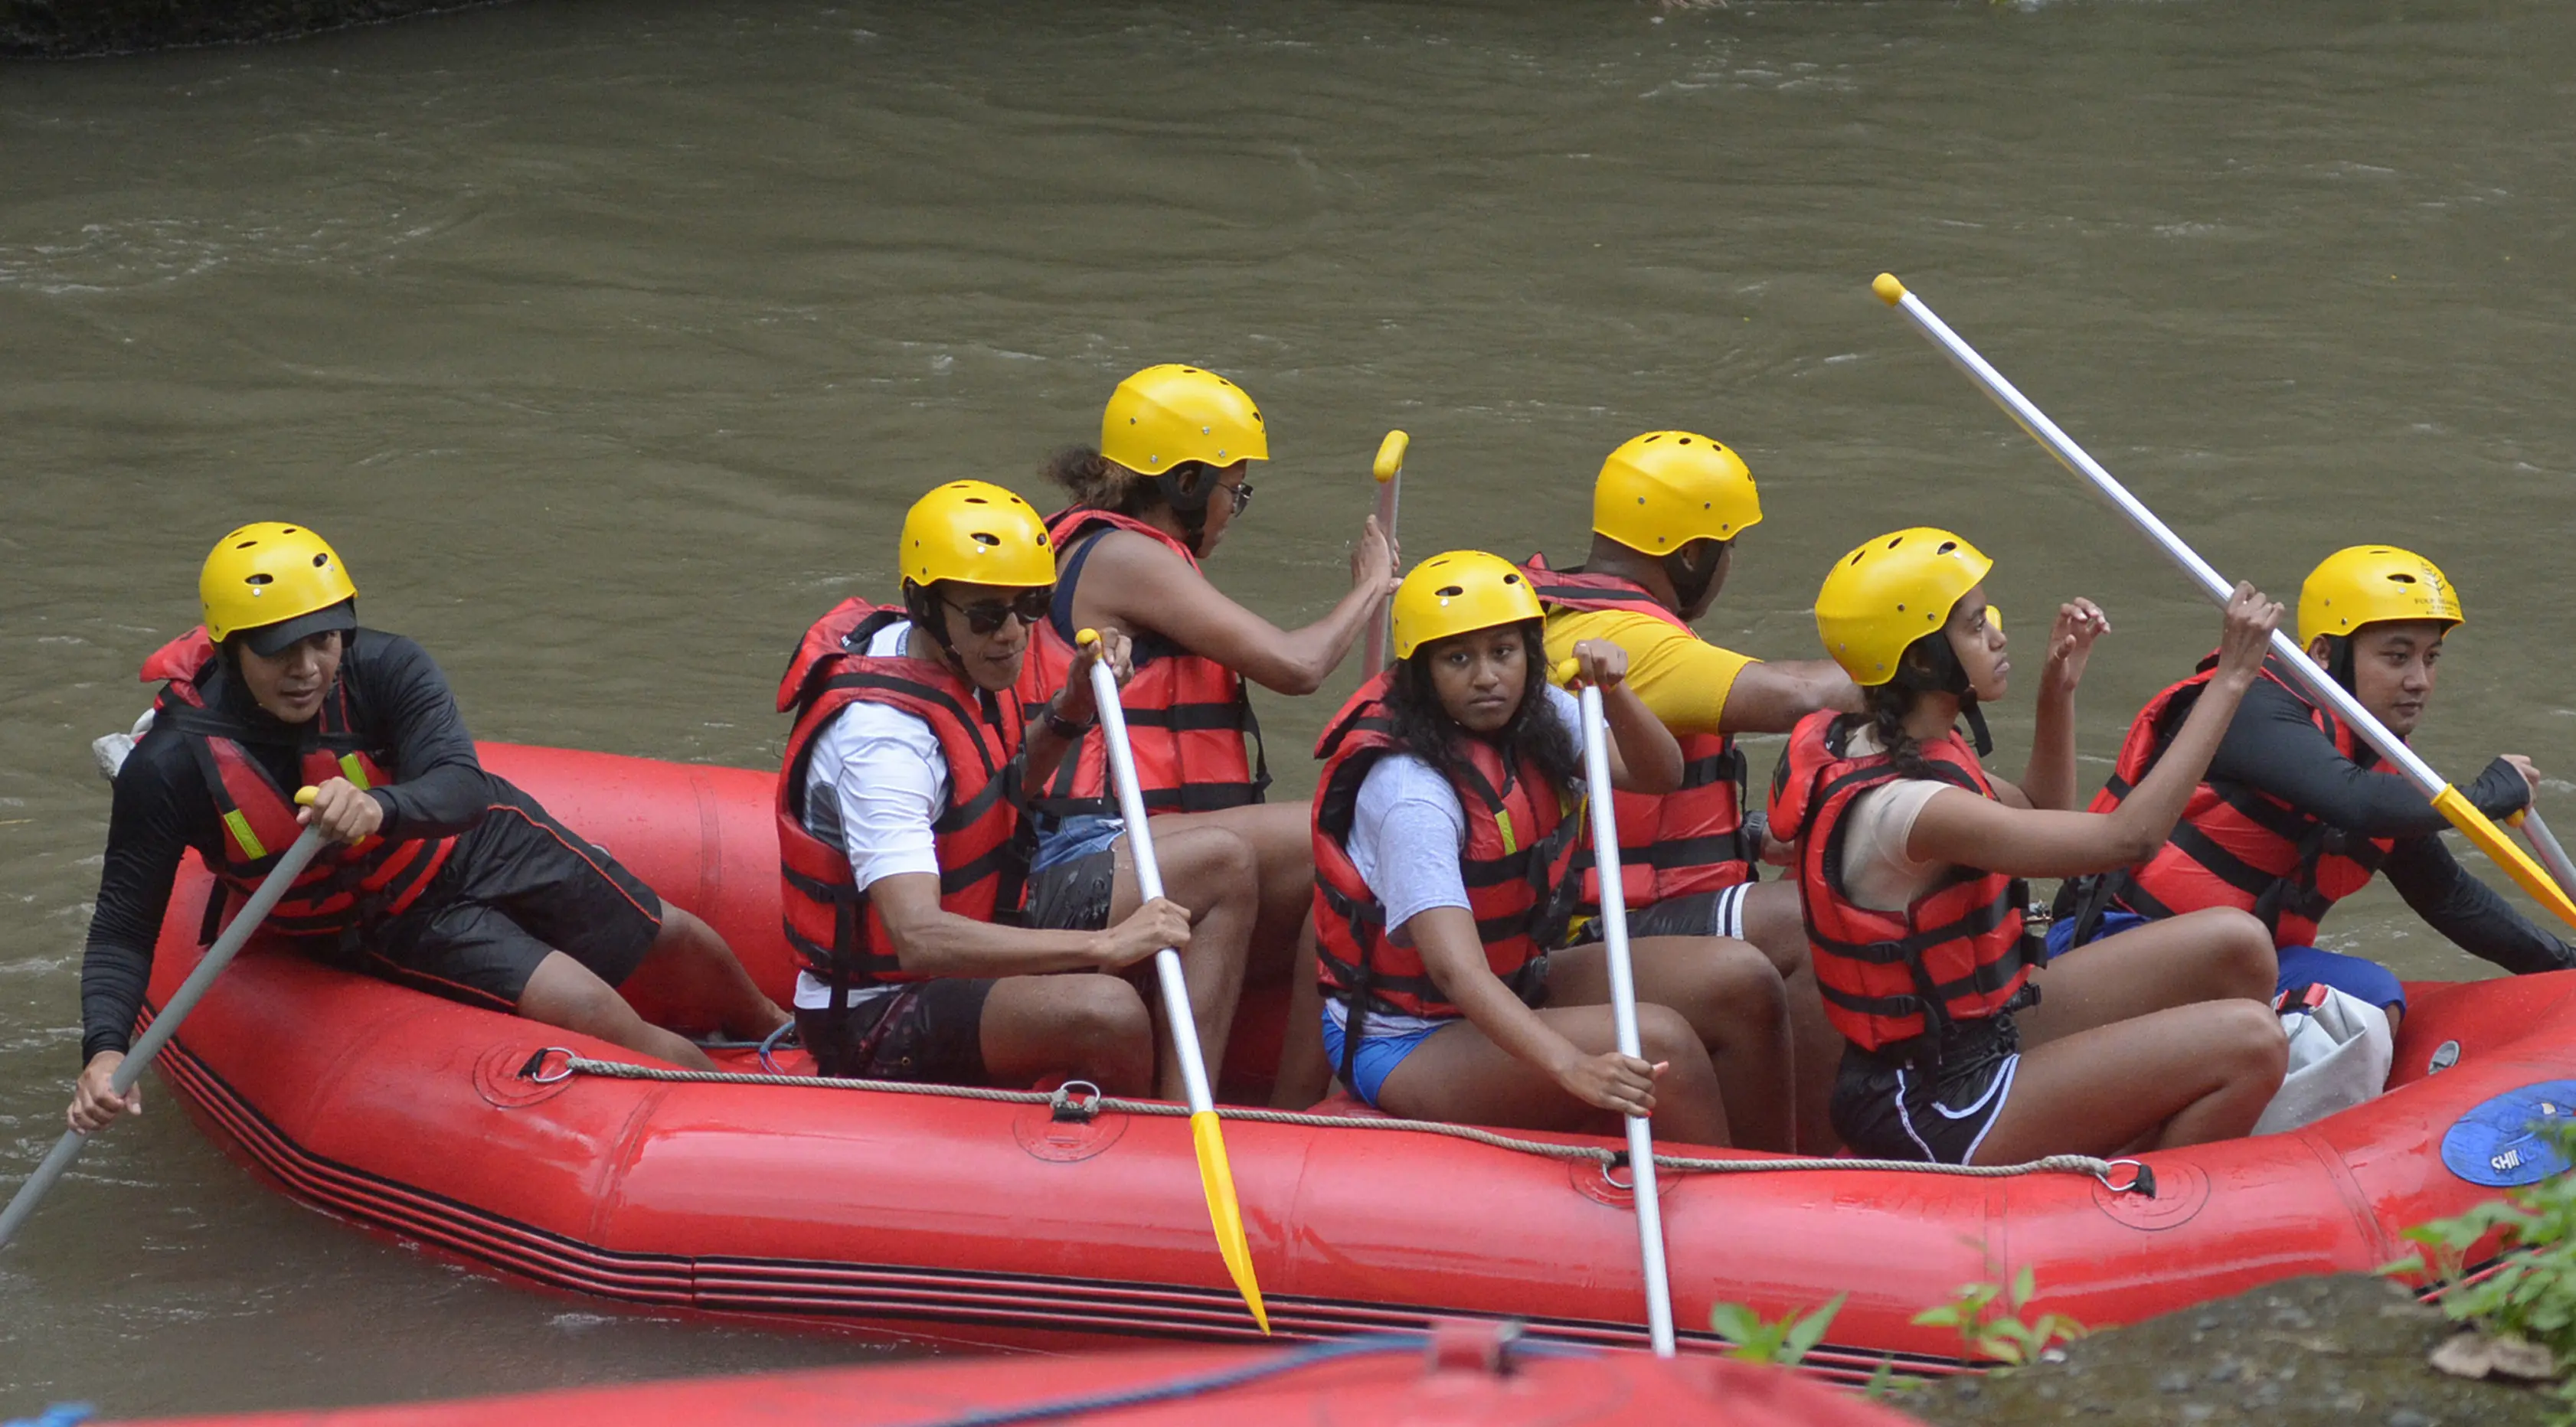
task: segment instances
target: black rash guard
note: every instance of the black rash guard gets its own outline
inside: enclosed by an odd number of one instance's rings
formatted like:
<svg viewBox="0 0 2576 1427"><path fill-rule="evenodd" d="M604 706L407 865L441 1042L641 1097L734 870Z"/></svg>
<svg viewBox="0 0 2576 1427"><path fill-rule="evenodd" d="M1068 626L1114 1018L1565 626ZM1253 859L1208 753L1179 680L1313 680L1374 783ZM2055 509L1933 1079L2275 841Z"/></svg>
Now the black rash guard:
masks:
<svg viewBox="0 0 2576 1427"><path fill-rule="evenodd" d="M2209 768L2208 780L2249 785L2343 831L2367 837L2398 839L2381 868L2404 900L2425 922L2464 950L2517 974L2576 967L2576 949L2534 925L2458 864L2438 834L2448 823L2409 782L2377 770L2378 756L2365 748L2359 762L2344 758L2298 698L2269 680L2257 680L2240 705ZM2529 804L2530 787L2513 765L2498 757L2461 793L2483 813L2499 820Z"/></svg>
<svg viewBox="0 0 2576 1427"><path fill-rule="evenodd" d="M210 866L222 858L222 825L198 764L181 737L150 732L138 743L115 779L107 849L82 967L83 1064L102 1051L124 1052L150 977L155 945L183 850L194 848ZM443 675L424 649L405 637L361 629L351 636L337 678L349 694L352 725L391 753L386 766L397 782L368 791L385 813L380 835L389 838L439 838L479 824L495 799L494 782L483 770ZM284 788L299 785L305 726L287 726L257 707L227 657L218 656L198 687L207 707L234 719L243 748Z"/></svg>

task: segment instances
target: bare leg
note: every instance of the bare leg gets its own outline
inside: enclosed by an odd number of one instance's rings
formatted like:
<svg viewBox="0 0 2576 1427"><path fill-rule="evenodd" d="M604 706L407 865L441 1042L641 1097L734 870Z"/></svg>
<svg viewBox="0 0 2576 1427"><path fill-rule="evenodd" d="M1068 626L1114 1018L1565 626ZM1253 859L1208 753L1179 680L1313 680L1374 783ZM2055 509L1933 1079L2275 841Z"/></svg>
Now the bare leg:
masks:
<svg viewBox="0 0 2576 1427"><path fill-rule="evenodd" d="M1827 1018L1813 971L1812 956L1804 929L1800 893L1795 880L1779 879L1752 884L1745 895L1742 914L1747 940L1765 955L1782 977L1788 1005L1793 1050L1795 1146L1800 1154L1829 1155L1841 1146L1831 1124L1831 1097L1846 1043Z"/></svg>
<svg viewBox="0 0 2576 1427"><path fill-rule="evenodd" d="M584 1034L691 1069L710 1070L716 1068L704 1052L681 1036L646 1023L615 989L571 956L550 951L529 978L516 1007L518 1016Z"/></svg>
<svg viewBox="0 0 2576 1427"><path fill-rule="evenodd" d="M1721 1089L1731 1143L1750 1148L1785 1151L1789 1146L1791 1076L1789 1014L1781 980L1766 958L1749 944L1726 938L1651 937L1631 944L1640 1016L1650 1002L1679 1014L1705 1049ZM1551 1007L1601 1006L1611 999L1606 949L1596 943L1550 954L1548 999Z"/></svg>
<svg viewBox="0 0 2576 1427"><path fill-rule="evenodd" d="M1241 836L1253 851L1260 891L1258 917L1251 938L1245 981L1254 986L1286 981L1292 988L1271 1104L1275 1108L1304 1109L1322 1098L1329 1089L1333 1071L1323 1050L1312 921L1314 874L1310 802L1298 801L1251 805L1201 814L1167 816L1156 823L1223 827Z"/></svg>
<svg viewBox="0 0 2576 1427"><path fill-rule="evenodd" d="M1211 1080L1221 1063L1242 989L1248 943L1259 905L1252 852L1241 837L1222 828L1187 819L1156 818L1151 828L1166 895L1192 913L1192 944L1181 956L1184 979L1203 1055ZM1129 840L1116 843L1116 877L1109 916L1114 925L1141 905ZM1167 1099L1185 1099L1186 1080L1176 1057L1165 1057L1156 1092ZM1144 1000L1160 1032L1163 998L1150 992ZM1141 982L1154 975L1150 965L1137 968Z"/></svg>
<svg viewBox="0 0 2576 1427"><path fill-rule="evenodd" d="M1404 1117L1521 1128L1620 1134L1621 1117L1570 1097L1547 1072L1501 1051L1474 1023L1462 1019L1429 1037L1386 1078L1378 1098L1381 1108ZM1636 1009L1644 1059L1669 1064L1656 1086L1653 1125L1663 1138L1721 1147L1729 1143L1726 1108L1713 1065L1697 1032L1680 1014L1665 1006L1642 1004ZM1537 1012L1559 1033L1590 1055L1615 1050L1617 1034L1608 1006L1550 1007Z"/></svg>
<svg viewBox="0 0 2576 1427"><path fill-rule="evenodd" d="M2269 1006L2241 997L2167 1009L2064 1036L2023 1054L2004 1107L1974 1158L1981 1164L2013 1163L2055 1153L2116 1153L2141 1141L2153 1148L2169 1148L2243 1135L2250 1130L2280 1085L2286 1065L2286 1038Z"/></svg>
<svg viewBox="0 0 2576 1427"><path fill-rule="evenodd" d="M647 1003L683 1008L720 1028L730 1038L759 1040L792 1018L759 990L725 941L701 918L666 900L661 930L623 990L648 990Z"/></svg>
<svg viewBox="0 0 2576 1427"><path fill-rule="evenodd" d="M2233 909L2211 908L2148 923L2069 951L2031 976L2042 996L2038 1004L2014 1015L2026 1047L2038 1047L2067 1036L2170 1008L2207 1001L2243 999L2268 1007L2275 993L2277 970L2270 936L2252 915Z"/></svg>
<svg viewBox="0 0 2576 1427"><path fill-rule="evenodd" d="M1009 976L995 983L985 1002L980 1023L980 1046L989 1078L998 1085L1024 1086L1047 1076L1088 1080L1114 1095L1144 1095L1153 1080L1154 1039L1146 1004L1138 989L1121 977L1108 975Z"/></svg>

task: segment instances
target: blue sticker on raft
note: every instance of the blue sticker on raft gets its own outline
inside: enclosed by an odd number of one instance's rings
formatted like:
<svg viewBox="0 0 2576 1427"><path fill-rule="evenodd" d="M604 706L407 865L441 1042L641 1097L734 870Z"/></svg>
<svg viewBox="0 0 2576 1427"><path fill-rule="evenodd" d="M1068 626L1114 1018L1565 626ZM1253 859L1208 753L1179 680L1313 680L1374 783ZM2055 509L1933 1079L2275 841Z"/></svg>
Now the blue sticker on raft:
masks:
<svg viewBox="0 0 2576 1427"><path fill-rule="evenodd" d="M2453 1125L2443 1138L2442 1159L2451 1172L2470 1183L2491 1187L2529 1186L2571 1167L2544 1130L2554 1122L2576 1121L2576 1081L2556 1080L2526 1086L2476 1106Z"/></svg>

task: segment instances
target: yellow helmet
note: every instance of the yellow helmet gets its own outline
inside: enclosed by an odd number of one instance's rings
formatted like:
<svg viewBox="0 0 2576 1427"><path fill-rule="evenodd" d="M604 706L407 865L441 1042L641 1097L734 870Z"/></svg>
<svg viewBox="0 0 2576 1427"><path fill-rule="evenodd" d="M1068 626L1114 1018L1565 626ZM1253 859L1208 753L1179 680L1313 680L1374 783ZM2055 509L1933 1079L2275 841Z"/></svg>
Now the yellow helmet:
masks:
<svg viewBox="0 0 2576 1427"><path fill-rule="evenodd" d="M1634 437L1609 455L1595 482L1593 531L1632 549L1655 555L1672 553L1694 539L1730 540L1761 520L1757 489L1746 465L1731 449L1705 436L1679 431L1657 431Z"/></svg>
<svg viewBox="0 0 2576 1427"><path fill-rule="evenodd" d="M1415 567L1400 584L1392 600L1391 641L1395 658L1407 659L1425 643L1477 630L1543 618L1543 612L1532 587L1519 569L1503 558L1478 551L1453 551L1431 557Z"/></svg>
<svg viewBox="0 0 2576 1427"><path fill-rule="evenodd" d="M1885 535L1859 546L1837 562L1823 584L1816 603L1817 626L1829 653L1857 685L1883 686L1895 678L1903 652L1924 635L1940 630L1960 597L1978 585L1992 568L1992 561L1958 535L1937 528L1915 527Z"/></svg>
<svg viewBox="0 0 2576 1427"><path fill-rule="evenodd" d="M260 652L267 655L299 639L331 629L355 629L355 612L337 608L356 598L357 590L333 548L309 528L276 522L259 522L241 526L219 540L201 567L200 590L204 624L210 638L219 643L244 630L273 630Z"/></svg>
<svg viewBox="0 0 2576 1427"><path fill-rule="evenodd" d="M2437 566L2413 552L2386 545L2365 545L2340 549L2317 566L2303 583L2298 609L2299 640L2305 646L2321 636L2349 636L2364 624L2386 621L2439 621L2449 626L2465 622L2465 616L2455 590Z"/></svg>
<svg viewBox="0 0 2576 1427"><path fill-rule="evenodd" d="M940 485L919 499L908 512L900 538L899 564L904 580L920 588L944 580L1005 587L1045 587L1056 583L1054 549L1042 518L1022 497L998 485L978 480L959 480Z"/></svg>
<svg viewBox="0 0 2576 1427"><path fill-rule="evenodd" d="M1159 474L1191 460L1222 468L1244 459L1269 459L1263 414L1246 391L1224 377L1197 367L1164 363L1141 370L1117 385L1104 412L1100 452L1109 460L1140 473Z"/></svg>

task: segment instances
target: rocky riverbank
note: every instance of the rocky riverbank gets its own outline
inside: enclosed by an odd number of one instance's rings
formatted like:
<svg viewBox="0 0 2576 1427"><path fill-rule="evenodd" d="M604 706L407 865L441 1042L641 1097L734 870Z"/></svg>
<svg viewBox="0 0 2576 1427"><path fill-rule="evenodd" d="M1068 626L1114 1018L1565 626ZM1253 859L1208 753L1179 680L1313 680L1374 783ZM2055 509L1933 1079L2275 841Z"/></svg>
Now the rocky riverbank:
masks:
<svg viewBox="0 0 2576 1427"><path fill-rule="evenodd" d="M497 0L0 0L0 56L63 58L285 38L354 25L381 22L434 11L460 9Z"/></svg>
<svg viewBox="0 0 2576 1427"><path fill-rule="evenodd" d="M2429 1352L2454 1332L2449 1321L2395 1284L2360 1274L2291 1280L2088 1338L2064 1348L2064 1359L2005 1374L1934 1384L1897 1396L1895 1406L1942 1427L2022 1427L2026 1424L2097 1423L2110 1427L2186 1424L2199 1427L2539 1427L2551 1419L2552 1400L2531 1389L2449 1376L2428 1365Z"/></svg>

